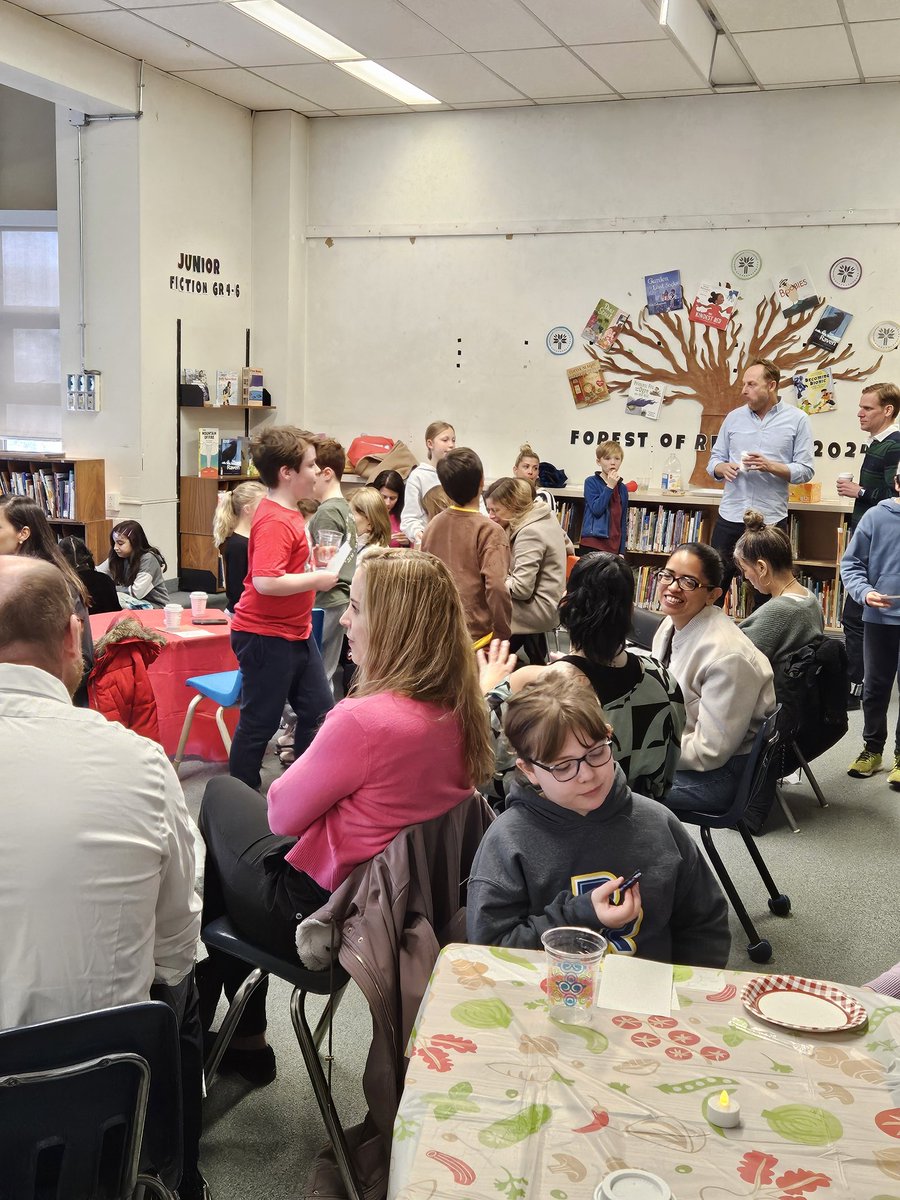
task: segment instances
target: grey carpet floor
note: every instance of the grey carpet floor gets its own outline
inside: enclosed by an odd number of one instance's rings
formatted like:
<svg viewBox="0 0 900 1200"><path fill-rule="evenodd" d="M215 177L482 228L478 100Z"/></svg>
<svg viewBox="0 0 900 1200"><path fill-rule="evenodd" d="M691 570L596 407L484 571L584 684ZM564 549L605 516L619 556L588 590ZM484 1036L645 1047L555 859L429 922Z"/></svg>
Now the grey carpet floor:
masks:
<svg viewBox="0 0 900 1200"><path fill-rule="evenodd" d="M845 769L861 746L861 713L852 713L847 737L812 765L830 806L822 811L807 784L785 789L802 832L792 833L778 811L758 844L778 886L792 898L792 913L783 919L768 912L766 891L738 835L728 830L715 834L717 846L761 934L772 942L775 954L767 968L756 968L747 956L744 932L732 913L733 946L728 966L743 971L767 969L860 984L900 958L895 854L900 843L900 793L888 788L885 769L870 780L850 780ZM206 1103L202 1161L217 1200L279 1200L302 1195L307 1168L326 1138L289 1020L289 988L274 979L269 992L269 1036L278 1057L278 1079L269 1087L253 1090L232 1076L217 1080ZM347 1125L361 1119L364 1112L360 1083L371 1031L368 1009L360 993L351 984L334 1025L334 1092L338 1109ZM206 782L224 768L186 761L181 773L190 809L196 817ZM266 785L281 768L270 755L263 780ZM896 698L888 720L892 730L897 718Z"/></svg>

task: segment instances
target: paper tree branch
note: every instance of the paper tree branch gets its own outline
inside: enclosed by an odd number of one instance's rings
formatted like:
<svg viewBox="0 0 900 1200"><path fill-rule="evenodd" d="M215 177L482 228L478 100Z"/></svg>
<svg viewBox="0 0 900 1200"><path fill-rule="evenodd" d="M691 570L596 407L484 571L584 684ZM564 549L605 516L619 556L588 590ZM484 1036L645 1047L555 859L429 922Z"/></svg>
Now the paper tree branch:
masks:
<svg viewBox="0 0 900 1200"><path fill-rule="evenodd" d="M687 309L650 316L645 307L639 315L637 327L624 325L614 348L602 355L589 345L586 351L602 365L610 391L625 391L633 380L667 384L670 392L664 403L690 398L702 406L700 433L705 436L705 449L697 451L690 482L702 485L709 482L705 469L712 437L717 433L726 414L740 405L740 379L748 364L758 357L774 360L782 373L781 388L791 387L791 376L799 370L831 368L834 380L861 382L880 368L881 356L869 367L842 366L853 354L853 343L847 343L837 355L804 343L807 335L815 326L824 302L784 320L774 294L756 304L752 329L745 339L739 315L723 331L704 326L698 342L698 325L688 320Z"/></svg>

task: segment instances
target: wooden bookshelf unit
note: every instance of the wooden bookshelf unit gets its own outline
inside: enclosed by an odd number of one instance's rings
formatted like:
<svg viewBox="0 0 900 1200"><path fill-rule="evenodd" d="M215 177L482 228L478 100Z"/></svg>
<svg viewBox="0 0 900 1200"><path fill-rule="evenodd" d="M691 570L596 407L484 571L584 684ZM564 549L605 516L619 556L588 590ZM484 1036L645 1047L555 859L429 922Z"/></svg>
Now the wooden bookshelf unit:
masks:
<svg viewBox="0 0 900 1200"><path fill-rule="evenodd" d="M103 459L80 459L51 455L0 453L0 492L26 495L38 502L45 513L57 539L70 535L82 537L98 564L108 558L113 521L106 517L105 463Z"/></svg>
<svg viewBox="0 0 900 1200"><path fill-rule="evenodd" d="M718 512L721 490L713 488L677 494L654 489L630 494L627 518L626 556L636 575L636 605L646 608L655 607L656 574L678 543L692 540L709 542ZM816 594L822 604L826 627L833 631L839 628L843 597L839 565L847 540L847 522L853 503L837 497L833 501L788 504L789 529L798 576L803 584ZM577 546L584 512L584 497L581 488L548 489L557 499L557 515L563 527ZM726 610L738 619L747 614L741 584L736 580L726 601Z"/></svg>

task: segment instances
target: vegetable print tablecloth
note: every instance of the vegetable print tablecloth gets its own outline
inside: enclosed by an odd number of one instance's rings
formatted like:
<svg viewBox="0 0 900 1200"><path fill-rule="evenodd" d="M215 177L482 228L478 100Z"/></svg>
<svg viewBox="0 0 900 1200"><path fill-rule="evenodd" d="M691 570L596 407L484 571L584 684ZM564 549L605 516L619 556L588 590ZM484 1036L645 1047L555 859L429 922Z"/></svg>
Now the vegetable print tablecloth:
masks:
<svg viewBox="0 0 900 1200"><path fill-rule="evenodd" d="M900 1004L865 990L847 989L868 1009L869 1023L861 1032L811 1036L770 1027L750 1016L739 1000L750 974L675 966L678 1005L669 1016L645 1016L596 1009L591 1027L563 1026L547 1017L542 954L453 944L441 954L411 1038L409 1072L394 1132L389 1200L523 1200L589 1200L602 1176L624 1166L645 1168L665 1177L677 1200L807 1200L900 1200ZM723 1089L740 1100L742 1125L723 1132L706 1120L706 1106Z"/></svg>

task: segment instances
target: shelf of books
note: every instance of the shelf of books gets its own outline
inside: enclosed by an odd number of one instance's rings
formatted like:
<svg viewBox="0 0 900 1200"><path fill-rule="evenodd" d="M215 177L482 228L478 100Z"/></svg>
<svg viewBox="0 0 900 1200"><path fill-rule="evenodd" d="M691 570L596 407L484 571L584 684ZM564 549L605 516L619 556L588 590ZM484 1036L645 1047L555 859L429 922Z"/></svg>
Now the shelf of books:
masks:
<svg viewBox="0 0 900 1200"><path fill-rule="evenodd" d="M36 455L0 455L0 494L13 494L25 496L35 501L46 515L58 539L68 535L80 536L86 543L97 561L105 560L109 553L112 521L106 518L105 462L101 459L77 459Z"/></svg>
<svg viewBox="0 0 900 1200"><path fill-rule="evenodd" d="M709 541L718 510L719 494L705 492L676 495L661 490L631 494L626 521L626 554L633 568L636 581L635 603L642 608L656 608L657 574L664 562L643 562L644 558L662 560L684 541ZM844 595L838 567L848 539L847 518L851 510L851 503L838 499L831 502L789 504L789 532L798 578L820 599L827 629L838 632ZM568 487L563 489L549 489L557 499L557 515L563 529L577 545L583 517L584 499L580 489ZM725 600L725 611L739 621L748 614L751 591L746 583L735 579Z"/></svg>

